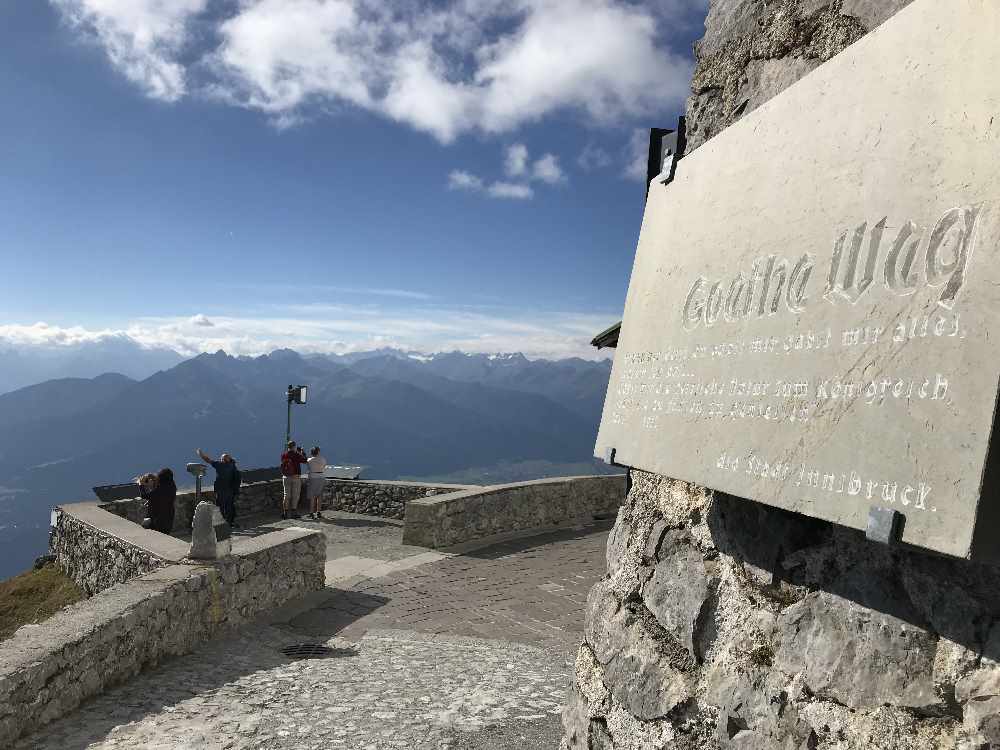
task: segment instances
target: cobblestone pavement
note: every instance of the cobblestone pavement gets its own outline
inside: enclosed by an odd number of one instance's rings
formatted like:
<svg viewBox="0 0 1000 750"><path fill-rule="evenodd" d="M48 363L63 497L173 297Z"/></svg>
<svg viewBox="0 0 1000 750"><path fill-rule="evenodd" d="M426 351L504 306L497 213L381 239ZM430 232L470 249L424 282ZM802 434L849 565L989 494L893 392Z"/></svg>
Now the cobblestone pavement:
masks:
<svg viewBox="0 0 1000 750"><path fill-rule="evenodd" d="M589 590L604 573L607 534L611 524L606 522L582 531L570 530L520 539L377 578L356 578L341 582L319 606L291 620L289 624L307 634L321 636L335 632L346 638L358 638L368 627L399 628L435 633L473 636L555 646L571 655L577 647L583 624L583 612Z"/></svg>
<svg viewBox="0 0 1000 750"><path fill-rule="evenodd" d="M304 611L291 607L275 615L276 622L245 628L144 674L94 700L16 746L17 750L106 750L115 749L190 750L317 748L470 750L556 748L559 736L559 718L582 625L586 592L604 572L608 523L583 529L563 531L516 540L375 577L356 576L335 582ZM283 647L302 642L327 644L334 654L320 659L293 660L280 653ZM372 555L372 549L353 548L349 539L342 551Z"/></svg>
<svg viewBox="0 0 1000 750"><path fill-rule="evenodd" d="M297 526L323 531L327 538L328 559L354 555L391 561L398 560L427 551L425 548L405 545L401 542L403 521L371 516L331 511L324 511L320 521L314 521L304 517L292 520L264 519L258 518L252 527L236 530L234 536L252 536L291 526Z"/></svg>

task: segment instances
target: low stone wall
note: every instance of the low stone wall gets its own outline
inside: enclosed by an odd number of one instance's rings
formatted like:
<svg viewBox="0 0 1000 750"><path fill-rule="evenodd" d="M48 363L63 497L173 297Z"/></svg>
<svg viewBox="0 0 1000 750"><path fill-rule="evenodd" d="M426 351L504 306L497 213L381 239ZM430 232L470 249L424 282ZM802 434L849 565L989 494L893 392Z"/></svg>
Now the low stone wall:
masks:
<svg viewBox="0 0 1000 750"><path fill-rule="evenodd" d="M89 596L93 595L118 583L123 583L184 557L189 546L174 538L145 529L126 519L106 511L97 503L77 503L56 508L56 522L50 534L50 551L60 569Z"/></svg>
<svg viewBox="0 0 1000 750"><path fill-rule="evenodd" d="M327 480L323 495L322 508L327 509L399 519L404 519L406 506L411 500L478 488L467 485L454 485L405 482L354 480ZM300 501L300 510L306 506Z"/></svg>
<svg viewBox="0 0 1000 750"><path fill-rule="evenodd" d="M171 564L101 592L87 600L71 606L42 623L21 628L0 648L0 747L8 746L19 736L38 729L75 708L86 699L168 658L189 652L225 628L241 625L260 613L324 586L325 540L320 532L291 528L236 542L232 556L210 565Z"/></svg>
<svg viewBox="0 0 1000 750"><path fill-rule="evenodd" d="M242 485L237 505L237 522L243 517L280 510L283 492L281 479L257 482ZM185 534L189 532L193 518L194 508L196 504L194 491L179 492L176 499L173 530L173 534ZM140 525L147 514L145 501L137 498L114 501L99 504L102 509ZM208 488L203 490L202 499L213 503L215 496L210 484Z"/></svg>
<svg viewBox="0 0 1000 750"><path fill-rule="evenodd" d="M527 530L592 520L596 517L614 515L625 497L626 479L622 474L548 479L460 491L434 497L413 500L406 505L404 543L434 548L446 547L507 532Z"/></svg>
<svg viewBox="0 0 1000 750"><path fill-rule="evenodd" d="M333 510L400 519L404 518L406 504L413 499L477 488L471 485L454 485L435 483L326 479L321 506L325 510ZM259 514L281 511L283 492L282 480L278 479L242 485L237 505L237 523L242 518ZM175 508L173 534L185 534L189 531L195 504L195 492L178 492ZM146 513L145 502L137 498L99 504L102 509L141 525ZM214 503L214 493L210 488L202 491L203 500ZM307 511L307 500L301 495L298 508L299 512Z"/></svg>

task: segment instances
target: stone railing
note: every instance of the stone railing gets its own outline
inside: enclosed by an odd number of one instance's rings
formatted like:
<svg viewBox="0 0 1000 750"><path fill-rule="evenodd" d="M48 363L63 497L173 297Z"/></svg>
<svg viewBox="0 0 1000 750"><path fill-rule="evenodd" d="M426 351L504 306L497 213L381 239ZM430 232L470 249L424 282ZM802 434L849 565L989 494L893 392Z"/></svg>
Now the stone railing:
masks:
<svg viewBox="0 0 1000 750"><path fill-rule="evenodd" d="M237 506L237 520L243 517L280 510L283 493L281 479L256 482L242 485ZM185 534L190 530L195 504L195 491L178 492L175 504L173 534ZM137 498L133 498L100 503L98 507L140 525L146 513L145 502ZM202 498L209 502L214 502L214 494L209 481L208 488L202 491Z"/></svg>
<svg viewBox="0 0 1000 750"><path fill-rule="evenodd" d="M414 482L352 480L332 480L327 480L324 490L322 508L327 509L399 519L404 519L406 504L416 499L481 488L468 485L431 484ZM305 507L300 500L300 508Z"/></svg>
<svg viewBox="0 0 1000 750"><path fill-rule="evenodd" d="M414 499L477 488L471 485L391 481L326 479L322 501L322 509L403 519L407 502ZM241 488L237 506L237 521L248 516L281 511L283 491L282 481L278 479L245 484ZM140 525L146 513L144 501L134 498L100 503L98 507ZM186 534L190 528L195 501L195 492L187 491L178 493L175 508L173 534ZM201 496L208 502L214 502L214 492L210 489L204 489ZM303 493L300 497L298 510L305 513L308 504Z"/></svg>
<svg viewBox="0 0 1000 750"><path fill-rule="evenodd" d="M625 498L626 480L624 474L547 479L467 490L413 500L406 505L404 543L434 548L446 547L509 532L541 529L592 521L597 518L614 516Z"/></svg>
<svg viewBox="0 0 1000 750"><path fill-rule="evenodd" d="M60 569L89 596L93 595L118 583L123 583L183 558L187 552L189 545L169 536L145 529L127 519L105 510L97 503L85 502L56 507L56 520L50 536L50 551Z"/></svg>
<svg viewBox="0 0 1000 750"><path fill-rule="evenodd" d="M210 564L166 564L127 583L116 585L65 609L40 624L21 628L0 648L0 747L9 747L17 737L36 730L74 709L83 701L169 657L189 653L224 628L242 625L260 613L324 586L325 543L321 532L291 528L235 542L232 555Z"/></svg>

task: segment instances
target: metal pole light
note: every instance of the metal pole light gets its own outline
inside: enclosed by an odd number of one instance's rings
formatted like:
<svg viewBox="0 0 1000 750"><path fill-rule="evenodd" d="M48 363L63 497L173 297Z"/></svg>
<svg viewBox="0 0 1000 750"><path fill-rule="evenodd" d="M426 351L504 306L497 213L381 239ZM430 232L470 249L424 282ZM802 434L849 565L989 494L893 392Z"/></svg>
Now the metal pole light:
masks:
<svg viewBox="0 0 1000 750"><path fill-rule="evenodd" d="M293 386L289 384L287 392L287 413L286 430L285 445L286 449L290 440L291 428L291 406L293 399Z"/></svg>
<svg viewBox="0 0 1000 750"><path fill-rule="evenodd" d="M307 391L308 387L305 385L294 386L290 384L287 389L287 413L286 428L285 447L291 439L291 419L292 403L303 404L307 402Z"/></svg>

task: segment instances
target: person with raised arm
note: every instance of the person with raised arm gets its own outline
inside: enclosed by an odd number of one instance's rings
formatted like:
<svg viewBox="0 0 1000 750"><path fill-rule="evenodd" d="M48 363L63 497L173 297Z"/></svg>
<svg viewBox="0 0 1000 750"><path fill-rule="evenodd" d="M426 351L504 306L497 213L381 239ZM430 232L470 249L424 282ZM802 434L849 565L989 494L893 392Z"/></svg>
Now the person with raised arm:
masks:
<svg viewBox="0 0 1000 750"><path fill-rule="evenodd" d="M241 481L241 475L234 459L229 453L222 453L219 460L214 459L199 448L196 452L201 459L213 467L216 472L214 485L215 503L230 527L235 526L235 503Z"/></svg>

